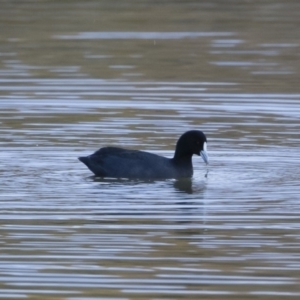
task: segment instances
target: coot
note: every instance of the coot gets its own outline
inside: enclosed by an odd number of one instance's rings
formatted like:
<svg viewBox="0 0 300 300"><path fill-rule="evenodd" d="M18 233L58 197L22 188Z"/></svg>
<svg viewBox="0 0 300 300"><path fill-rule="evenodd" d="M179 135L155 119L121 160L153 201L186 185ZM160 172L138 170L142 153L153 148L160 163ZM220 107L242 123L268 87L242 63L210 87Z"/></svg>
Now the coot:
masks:
<svg viewBox="0 0 300 300"><path fill-rule="evenodd" d="M193 173L192 158L193 154L200 155L206 164L208 164L207 145L207 139L203 132L196 130L192 130L184 133L177 141L174 157L170 158L163 157L158 155L143 151L122 149L123 148L109 147L105 147L100 149L91 155L77 158L88 167L96 176L103 177L119 178L140 179L160 179L175 178L177 179L191 177Z"/></svg>

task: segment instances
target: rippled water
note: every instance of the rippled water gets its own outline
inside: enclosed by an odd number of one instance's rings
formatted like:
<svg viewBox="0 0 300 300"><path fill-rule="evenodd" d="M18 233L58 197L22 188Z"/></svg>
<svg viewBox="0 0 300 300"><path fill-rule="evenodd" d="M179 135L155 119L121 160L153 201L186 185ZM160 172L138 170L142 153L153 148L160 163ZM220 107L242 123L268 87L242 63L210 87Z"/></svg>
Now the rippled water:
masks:
<svg viewBox="0 0 300 300"><path fill-rule="evenodd" d="M0 45L0 135L1 152L0 219L1 226L0 255L0 298L7 299L204 299L268 299L299 298L300 239L299 204L300 186L299 133L300 125L299 60L298 1L274 1L274 6L265 4L224 5L216 1L199 4L173 3L158 6L144 1L142 7L133 0L115 8L107 1L74 1L74 7L54 1L41 3L39 7L32 2L19 6L6 3L0 13L2 22L7 27ZM177 136L190 129L201 129L207 134L210 164L207 168L200 157L193 158L195 172L191 180L136 181L94 178L88 169L77 160L77 156L88 155L102 146L111 145L144 150L172 157ZM152 29L141 20L154 20ZM278 19L282 25L278 30Z"/></svg>

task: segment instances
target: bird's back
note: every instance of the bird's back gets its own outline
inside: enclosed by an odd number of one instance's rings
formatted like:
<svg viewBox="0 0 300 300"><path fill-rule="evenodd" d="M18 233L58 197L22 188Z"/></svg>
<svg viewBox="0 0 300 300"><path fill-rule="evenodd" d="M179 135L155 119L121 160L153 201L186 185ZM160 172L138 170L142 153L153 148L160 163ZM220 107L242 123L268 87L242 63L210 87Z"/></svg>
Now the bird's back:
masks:
<svg viewBox="0 0 300 300"><path fill-rule="evenodd" d="M125 149L113 147L106 147L100 149L90 156L79 158L95 175L103 177L124 178L138 178L142 179L159 178L175 178L182 177L178 168L177 169L172 160L158 155L142 151ZM185 170L190 177L192 174L192 166L190 170Z"/></svg>

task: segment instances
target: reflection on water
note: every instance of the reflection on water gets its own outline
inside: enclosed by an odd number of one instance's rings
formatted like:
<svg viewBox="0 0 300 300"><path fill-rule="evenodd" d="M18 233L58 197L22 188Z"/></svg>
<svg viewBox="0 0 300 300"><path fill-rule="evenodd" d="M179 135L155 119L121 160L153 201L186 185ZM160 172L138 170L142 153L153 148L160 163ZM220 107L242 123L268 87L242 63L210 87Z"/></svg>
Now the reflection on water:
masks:
<svg viewBox="0 0 300 300"><path fill-rule="evenodd" d="M125 39L125 40L138 39L154 40L159 39L165 40L174 39L197 38L202 37L213 37L230 36L234 34L227 32L139 32L128 32L122 31L120 32L80 32L79 34L66 36L66 35L55 36L54 38L61 39L90 39L94 40L101 39L107 40L106 39L120 40Z"/></svg>
<svg viewBox="0 0 300 300"><path fill-rule="evenodd" d="M34 3L13 5L9 2L3 3L0 13L4 31L0 46L0 142L1 146L0 225L0 298L7 299L180 299L210 298L215 299L280 299L300 296L299 281L299 128L300 105L299 82L299 54L298 1L259 4L250 1L236 5L214 2L153 4L128 1L121 7L113 7L109 1L74 1L71 8L66 2L42 2L38 8ZM172 158L177 137L189 129L202 129L208 137L210 165L206 166L199 157L193 157L194 173L193 179L149 181L104 179L94 177L76 158L108 145L149 151Z"/></svg>

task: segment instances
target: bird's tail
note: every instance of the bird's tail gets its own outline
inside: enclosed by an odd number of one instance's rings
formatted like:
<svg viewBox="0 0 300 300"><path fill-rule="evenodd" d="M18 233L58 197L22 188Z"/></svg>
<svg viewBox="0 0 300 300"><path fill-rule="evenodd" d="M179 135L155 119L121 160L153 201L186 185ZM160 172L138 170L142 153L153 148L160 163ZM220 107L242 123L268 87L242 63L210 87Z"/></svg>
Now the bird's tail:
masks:
<svg viewBox="0 0 300 300"><path fill-rule="evenodd" d="M88 157L78 157L79 160L87 166L89 166L89 161Z"/></svg>

